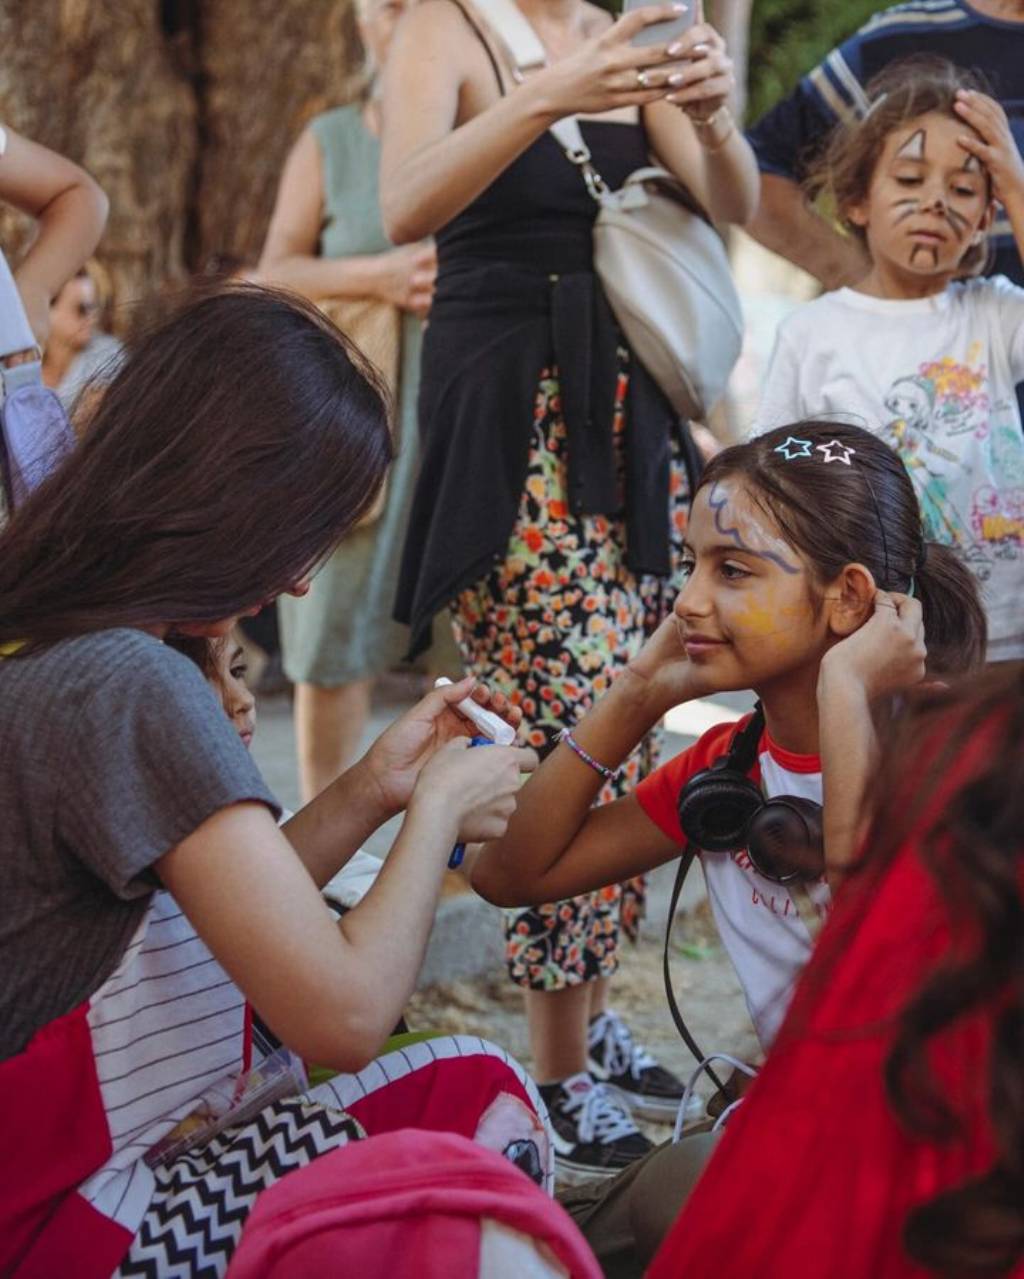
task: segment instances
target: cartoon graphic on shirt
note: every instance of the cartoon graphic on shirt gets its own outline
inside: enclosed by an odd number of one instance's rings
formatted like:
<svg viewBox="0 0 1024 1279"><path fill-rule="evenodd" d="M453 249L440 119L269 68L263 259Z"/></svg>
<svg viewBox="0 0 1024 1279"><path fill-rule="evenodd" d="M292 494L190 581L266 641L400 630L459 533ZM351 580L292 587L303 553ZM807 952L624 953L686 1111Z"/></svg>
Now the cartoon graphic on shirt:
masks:
<svg viewBox="0 0 1024 1279"><path fill-rule="evenodd" d="M968 352L967 363L961 364L948 357L919 366L918 375L934 387L933 424L950 436L973 432L980 440L988 435L990 406L988 391L988 371L986 365L977 363L981 356L980 344L974 342Z"/></svg>
<svg viewBox="0 0 1024 1279"><path fill-rule="evenodd" d="M882 434L900 455L918 491L926 537L955 547L982 583L990 577L994 560L1015 560L1024 555L1024 437L1017 425L1006 420L1013 406L1000 401L993 404L989 395L987 366L981 361L981 345L974 343L963 364L948 356L919 365L917 373L894 380L883 402L892 416ZM999 484L981 483L972 489L969 500L964 493L964 477L999 477ZM951 494L958 491L970 509L963 515L953 503Z"/></svg>
<svg viewBox="0 0 1024 1279"><path fill-rule="evenodd" d="M894 416L883 429L883 436L899 455L914 481L921 506L923 522L928 539L963 548L970 539L968 529L956 510L949 495L950 483L950 468L959 468L960 464L956 454L938 444L932 434L937 414L937 386L930 378L921 374L897 379L885 397L885 406Z"/></svg>
<svg viewBox="0 0 1024 1279"><path fill-rule="evenodd" d="M984 485L975 491L972 501L971 523L976 538L990 546L997 558L1014 560L1020 557L1024 541L1024 488L998 490L990 485Z"/></svg>

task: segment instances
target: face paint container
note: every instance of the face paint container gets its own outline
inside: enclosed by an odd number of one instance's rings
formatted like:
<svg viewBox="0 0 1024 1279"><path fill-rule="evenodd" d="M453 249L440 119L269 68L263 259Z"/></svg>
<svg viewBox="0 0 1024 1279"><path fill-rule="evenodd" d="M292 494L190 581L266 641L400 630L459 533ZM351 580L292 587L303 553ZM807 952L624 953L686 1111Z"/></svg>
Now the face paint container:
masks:
<svg viewBox="0 0 1024 1279"><path fill-rule="evenodd" d="M465 844L461 842L454 846L448 861L448 868L453 870L458 868L462 863L465 855ZM487 736L474 736L470 742L470 748L481 746L488 746L496 744Z"/></svg>

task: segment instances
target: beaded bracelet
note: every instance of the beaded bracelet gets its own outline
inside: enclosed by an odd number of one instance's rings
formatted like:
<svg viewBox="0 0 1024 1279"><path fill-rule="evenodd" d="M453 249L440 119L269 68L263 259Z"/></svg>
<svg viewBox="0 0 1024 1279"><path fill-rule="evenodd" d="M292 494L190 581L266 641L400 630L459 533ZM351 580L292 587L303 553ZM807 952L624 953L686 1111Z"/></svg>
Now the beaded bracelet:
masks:
<svg viewBox="0 0 1024 1279"><path fill-rule="evenodd" d="M569 729L563 729L557 740L566 745L585 763L597 772L607 781L614 781L621 773L621 766L613 769L602 764L593 758L576 740L572 735Z"/></svg>

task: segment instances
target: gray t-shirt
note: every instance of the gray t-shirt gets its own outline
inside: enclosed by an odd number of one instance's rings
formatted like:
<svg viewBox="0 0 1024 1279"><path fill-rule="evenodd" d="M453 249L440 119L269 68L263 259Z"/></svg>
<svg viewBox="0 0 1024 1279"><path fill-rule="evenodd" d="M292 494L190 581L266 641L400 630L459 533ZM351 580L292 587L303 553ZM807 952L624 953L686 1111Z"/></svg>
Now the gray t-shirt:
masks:
<svg viewBox="0 0 1024 1279"><path fill-rule="evenodd" d="M252 799L277 810L276 803L205 679L191 661L142 631L123 628L67 640L32 655L0 661L0 1061L22 1049L38 1028L71 1010L97 990L117 966L158 882L151 865L222 807Z"/></svg>

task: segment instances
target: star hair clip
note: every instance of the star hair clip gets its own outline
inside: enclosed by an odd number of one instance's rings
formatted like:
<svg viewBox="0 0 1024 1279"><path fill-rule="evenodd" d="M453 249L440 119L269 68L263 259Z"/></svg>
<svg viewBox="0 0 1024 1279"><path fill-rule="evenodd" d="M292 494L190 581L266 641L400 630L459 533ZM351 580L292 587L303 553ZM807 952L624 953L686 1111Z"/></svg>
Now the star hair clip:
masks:
<svg viewBox="0 0 1024 1279"><path fill-rule="evenodd" d="M776 447L773 451L783 456L786 461L812 457L812 441L789 436L783 443Z"/></svg>
<svg viewBox="0 0 1024 1279"><path fill-rule="evenodd" d="M852 465L850 458L857 452L854 448L843 444L836 438L826 444L817 445L816 451L822 453L824 463L841 462L848 466Z"/></svg>
<svg viewBox="0 0 1024 1279"><path fill-rule="evenodd" d="M822 463L840 462L848 466L852 465L851 458L857 452L854 448L844 444L837 439L815 446L811 440L790 436L772 451L779 454L787 461L802 459L812 460L815 452L822 453Z"/></svg>

